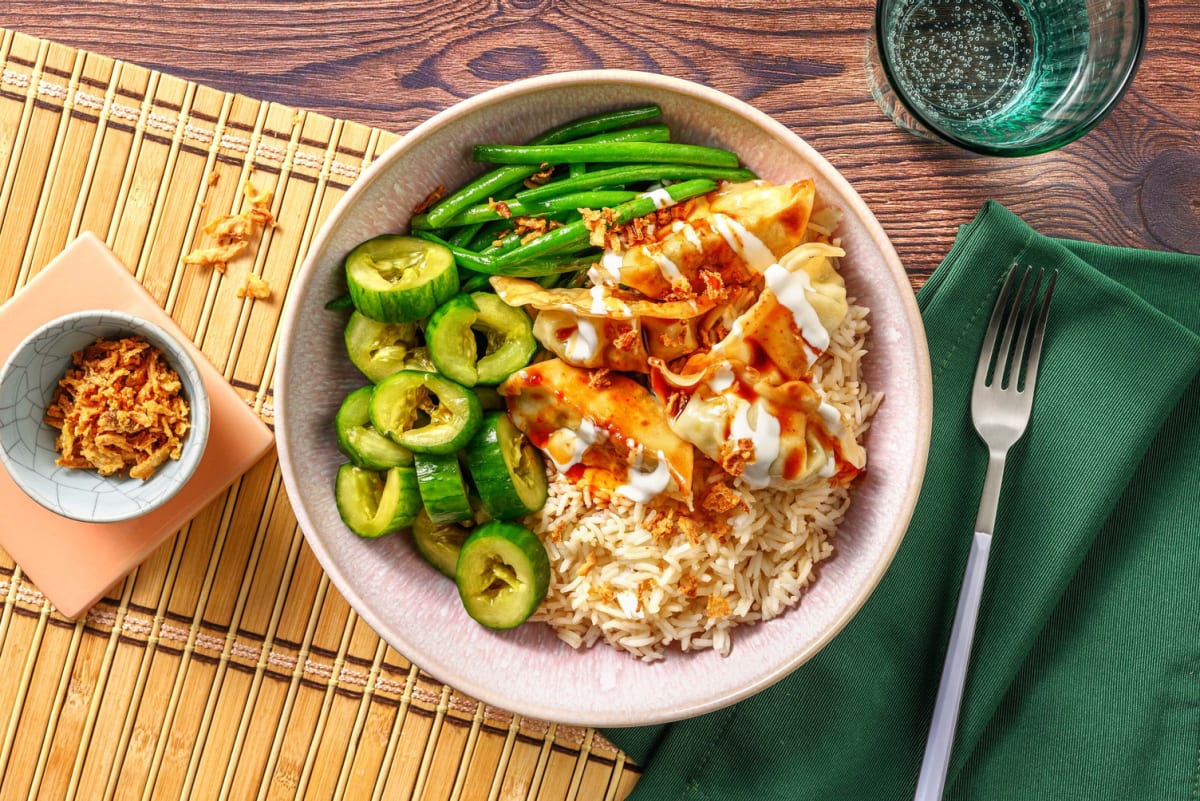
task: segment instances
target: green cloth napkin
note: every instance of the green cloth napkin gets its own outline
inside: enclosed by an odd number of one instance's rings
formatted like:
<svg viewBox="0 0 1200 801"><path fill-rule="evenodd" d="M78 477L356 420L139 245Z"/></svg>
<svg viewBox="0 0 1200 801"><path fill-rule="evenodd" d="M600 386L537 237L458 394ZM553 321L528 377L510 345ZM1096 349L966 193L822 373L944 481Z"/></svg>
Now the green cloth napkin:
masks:
<svg viewBox="0 0 1200 801"><path fill-rule="evenodd" d="M935 403L929 465L914 517L893 564L863 609L825 649L782 682L730 708L666 726L604 732L644 769L632 799L912 799L982 485L987 453L969 421L970 388L983 332L1002 278L1013 263L1059 269L1031 425L1010 455L946 794L950 799L1196 799L1200 797L1200 312L1200 257L1122 249L1043 237L1002 206L991 201L961 230L949 255L918 294L931 350Z"/></svg>

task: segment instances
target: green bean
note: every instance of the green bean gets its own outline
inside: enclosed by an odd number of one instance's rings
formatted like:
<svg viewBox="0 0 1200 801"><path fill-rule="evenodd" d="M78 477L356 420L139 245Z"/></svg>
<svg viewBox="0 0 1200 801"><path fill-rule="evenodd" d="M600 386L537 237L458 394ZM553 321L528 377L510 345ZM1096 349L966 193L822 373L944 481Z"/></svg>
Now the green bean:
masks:
<svg viewBox="0 0 1200 801"><path fill-rule="evenodd" d="M509 165L552 164L604 161L620 163L633 162L657 162L725 167L736 167L740 164L737 155L729 151L704 146L672 143L628 142L577 142L554 145L476 145L472 153L475 161Z"/></svg>
<svg viewBox="0 0 1200 801"><path fill-rule="evenodd" d="M559 254L585 245L590 240L590 232L584 220L578 220L554 229L535 239L493 259L484 257L476 265L467 265L476 271L500 274L500 270L520 264L528 259ZM644 195L613 208L615 224L623 224L635 218L647 215L664 206L660 195ZM663 190L673 203L712 191L717 185L709 179L695 179L671 185Z"/></svg>
<svg viewBox="0 0 1200 801"><path fill-rule="evenodd" d="M511 264L488 264L485 274L518 277L538 277L547 275L585 271L596 263L602 255L602 251L594 247L569 253L560 253L525 259ZM476 254L462 253L452 248L457 262L461 263L464 258L477 264L482 264Z"/></svg>
<svg viewBox="0 0 1200 801"><path fill-rule="evenodd" d="M543 169L542 164L529 164L493 170L437 204L424 215L425 223L431 228L444 228L447 221L459 212L480 200L487 198L503 197L511 187L523 180L532 176ZM576 141L593 144L639 142L646 143L667 143L670 139L670 129L664 125L651 125L604 133Z"/></svg>
<svg viewBox="0 0 1200 801"><path fill-rule="evenodd" d="M629 164L585 173L578 176L573 176L517 192L514 197L521 202L543 201L561 194L572 194L577 192L605 186L619 186L635 182L708 178L715 180L742 181L752 180L756 177L754 173L744 168L720 168L681 164Z"/></svg>
<svg viewBox="0 0 1200 801"><path fill-rule="evenodd" d="M443 239L428 231L413 231L414 236L440 243L450 248L458 265L474 272L493 275L536 276L587 269L600 253L595 248L581 254L580 249L588 247L590 232L583 219L568 223L511 250L495 256L473 252L457 246L450 245ZM716 183L709 179L694 179L677 183L651 194L645 194L613 208L613 223L620 225L686 199L707 193L716 188ZM669 197L670 203L665 203L660 192Z"/></svg>
<svg viewBox="0 0 1200 801"><path fill-rule="evenodd" d="M469 250L478 252L490 247L499 239L504 238L513 228L505 219L489 223L485 223L478 233L465 247Z"/></svg>
<svg viewBox="0 0 1200 801"><path fill-rule="evenodd" d="M411 236L440 244L450 249L455 258L456 266L461 269L465 268L468 272L491 274L488 268L491 266L491 260L482 256L477 252L451 244L444 238L428 230L412 230Z"/></svg>
<svg viewBox="0 0 1200 801"><path fill-rule="evenodd" d="M573 211L579 208L595 209L614 206L632 200L639 193L629 190L610 190L574 193L531 204L514 200L504 201L510 215L502 215L496 204L478 205L464 210L445 223L442 227L451 228L502 219L508 216L539 216L550 212ZM428 229L428 216L419 216L412 219L411 224L414 229ZM450 241L455 244L465 244L451 237Z"/></svg>
<svg viewBox="0 0 1200 801"><path fill-rule="evenodd" d="M515 264L496 267L493 274L517 277L536 277L555 274L573 273L589 269L598 261L602 254L597 248L579 253L567 254L524 260Z"/></svg>
<svg viewBox="0 0 1200 801"><path fill-rule="evenodd" d="M442 228L445 221L450 219L460 211L483 199L496 196L506 188L538 172L539 165L520 165L504 167L490 171L480 176L459 190L445 198L429 210L425 216L431 228Z"/></svg>
<svg viewBox="0 0 1200 801"><path fill-rule="evenodd" d="M481 221L470 225L460 227L451 235L446 240L452 244L462 246L468 246L469 244L484 225L484 222Z"/></svg>
<svg viewBox="0 0 1200 801"><path fill-rule="evenodd" d="M522 237L514 231L509 230L504 236L494 241L487 247L479 252L481 256L491 258L511 250L520 245Z"/></svg>
<svg viewBox="0 0 1200 801"><path fill-rule="evenodd" d="M661 115L661 109L656 105L647 105L600 113L573 120L545 132L530 141L534 144L554 144L597 134L657 118Z"/></svg>
<svg viewBox="0 0 1200 801"><path fill-rule="evenodd" d="M472 273L469 279L462 283L460 288L460 292L469 294L470 293L482 290L491 290L490 279L489 275L477 273Z"/></svg>
<svg viewBox="0 0 1200 801"><path fill-rule="evenodd" d="M433 227L441 227L444 221L452 217L461 210L489 196L496 196L500 190L533 175L539 167L520 166L497 169L483 175L452 194L444 198L429 211ZM601 113L573 120L546 132L531 140L531 144L555 144L593 135L656 118L661 114L661 109L653 104L633 108Z"/></svg>
<svg viewBox="0 0 1200 801"><path fill-rule="evenodd" d="M324 306L325 310L337 311L354 309L353 301L350 295L347 293L336 297L327 302Z"/></svg>

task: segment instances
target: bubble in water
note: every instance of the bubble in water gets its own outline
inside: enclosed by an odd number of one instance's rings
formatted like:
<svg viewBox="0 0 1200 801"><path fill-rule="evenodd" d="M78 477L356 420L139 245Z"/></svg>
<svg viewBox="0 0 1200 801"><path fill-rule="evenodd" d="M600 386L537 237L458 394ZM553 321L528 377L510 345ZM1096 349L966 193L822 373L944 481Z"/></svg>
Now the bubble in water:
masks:
<svg viewBox="0 0 1200 801"><path fill-rule="evenodd" d="M1025 86L1034 65L1034 38L1029 15L1018 0L909 0L894 8L887 44L901 87L934 115L966 123L990 117L1011 103Z"/></svg>

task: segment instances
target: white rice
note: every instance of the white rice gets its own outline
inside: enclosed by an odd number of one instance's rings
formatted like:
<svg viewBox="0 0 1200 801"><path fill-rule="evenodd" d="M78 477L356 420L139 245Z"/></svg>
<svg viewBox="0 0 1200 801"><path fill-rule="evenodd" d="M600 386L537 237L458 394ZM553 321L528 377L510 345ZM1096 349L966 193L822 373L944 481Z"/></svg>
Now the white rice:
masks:
<svg viewBox="0 0 1200 801"><path fill-rule="evenodd" d="M587 648L601 640L646 661L662 659L670 648L688 651L712 648L726 656L732 645L732 630L739 625L770 620L798 603L815 576L815 566L833 555L835 533L849 506L851 490L820 480L804 488L751 490L739 482L733 486L750 511L738 509L728 521L733 531L722 540L703 536L694 544L679 530L658 540L647 527L658 512L620 496L597 495L552 471L548 503L530 522L546 545L553 571L548 596L533 619L548 622L562 640L577 648ZM868 327L866 309L851 302L845 321L833 334L830 347L813 368L813 386L841 413L849 430L860 441L881 398L871 395L860 373ZM711 597L728 603L728 614L709 614ZM697 580L690 594L680 586L683 578Z"/></svg>

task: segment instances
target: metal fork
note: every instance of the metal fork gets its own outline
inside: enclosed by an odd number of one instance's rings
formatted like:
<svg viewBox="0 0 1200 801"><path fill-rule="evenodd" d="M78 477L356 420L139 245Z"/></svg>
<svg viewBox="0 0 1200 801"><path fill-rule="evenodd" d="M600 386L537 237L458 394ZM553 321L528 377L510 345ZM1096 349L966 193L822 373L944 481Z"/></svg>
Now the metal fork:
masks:
<svg viewBox="0 0 1200 801"><path fill-rule="evenodd" d="M989 554L1006 459L1009 450L1024 434L1030 417L1046 323L1057 272L1052 271L1039 307L1038 296L1045 270L1026 269L1010 305L1010 293L1018 267L1014 264L1001 288L982 345L972 391L971 416L976 431L989 448L989 458L975 528L975 532L961 588L915 795L916 801L941 801L963 693ZM1025 289L1032 274L1034 283L1027 297Z"/></svg>

